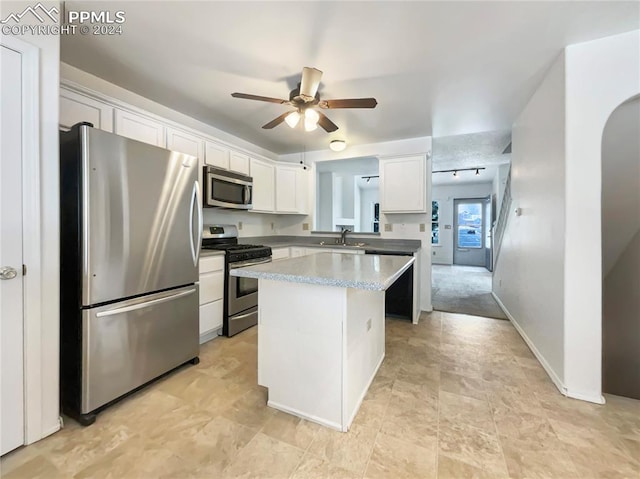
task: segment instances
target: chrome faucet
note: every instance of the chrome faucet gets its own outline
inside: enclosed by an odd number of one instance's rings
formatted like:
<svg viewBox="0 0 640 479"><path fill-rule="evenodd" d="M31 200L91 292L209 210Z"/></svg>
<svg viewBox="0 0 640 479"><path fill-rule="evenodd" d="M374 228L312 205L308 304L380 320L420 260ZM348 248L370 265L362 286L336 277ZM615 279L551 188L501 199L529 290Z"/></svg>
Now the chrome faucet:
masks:
<svg viewBox="0 0 640 479"><path fill-rule="evenodd" d="M346 234L352 231L347 228L342 228L341 234L340 241L342 245L346 244Z"/></svg>

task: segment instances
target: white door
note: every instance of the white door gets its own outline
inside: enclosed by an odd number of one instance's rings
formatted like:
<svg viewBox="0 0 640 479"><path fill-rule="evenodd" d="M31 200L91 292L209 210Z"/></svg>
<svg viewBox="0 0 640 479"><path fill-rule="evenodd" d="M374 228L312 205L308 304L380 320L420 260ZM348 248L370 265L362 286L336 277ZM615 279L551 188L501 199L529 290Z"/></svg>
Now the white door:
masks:
<svg viewBox="0 0 640 479"><path fill-rule="evenodd" d="M24 382L23 359L23 304L22 261L22 160L21 134L22 117L21 104L22 95L21 82L21 54L4 46L0 46L0 97L2 105L0 119L0 320L1 361L0 365L1 401L0 422L1 426L0 445L0 454L4 454L24 444Z"/></svg>
<svg viewBox="0 0 640 479"><path fill-rule="evenodd" d="M485 265L484 212L484 199L454 199L454 248L453 263L456 265L481 266Z"/></svg>

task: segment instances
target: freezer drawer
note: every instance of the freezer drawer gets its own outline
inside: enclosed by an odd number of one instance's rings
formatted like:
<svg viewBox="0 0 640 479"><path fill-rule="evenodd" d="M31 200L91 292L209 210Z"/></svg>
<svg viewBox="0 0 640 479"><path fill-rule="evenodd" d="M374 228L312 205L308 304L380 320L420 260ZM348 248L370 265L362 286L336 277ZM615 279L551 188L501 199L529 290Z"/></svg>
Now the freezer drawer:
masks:
<svg viewBox="0 0 640 479"><path fill-rule="evenodd" d="M199 352L199 317L198 284L85 310L82 315L83 331L81 413L86 414L96 409L197 356Z"/></svg>

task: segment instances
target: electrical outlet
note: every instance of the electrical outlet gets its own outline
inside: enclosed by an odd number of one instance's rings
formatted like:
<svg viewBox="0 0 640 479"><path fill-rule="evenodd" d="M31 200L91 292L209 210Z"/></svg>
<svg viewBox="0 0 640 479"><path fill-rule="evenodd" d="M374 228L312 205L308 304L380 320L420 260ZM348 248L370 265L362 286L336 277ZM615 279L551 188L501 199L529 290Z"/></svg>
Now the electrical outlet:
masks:
<svg viewBox="0 0 640 479"><path fill-rule="evenodd" d="M390 223L385 223L384 226L384 230L385 232L389 232L393 231L393 225Z"/></svg>
<svg viewBox="0 0 640 479"><path fill-rule="evenodd" d="M308 231L309 229L309 225L310 227L309 223L303 223L302 226L303 231Z"/></svg>
<svg viewBox="0 0 640 479"><path fill-rule="evenodd" d="M367 331L371 330L372 326L372 320L370 317L367 321Z"/></svg>
<svg viewBox="0 0 640 479"><path fill-rule="evenodd" d="M238 224L238 230L242 230L243 226L243 222L241 221L239 221Z"/></svg>
<svg viewBox="0 0 640 479"><path fill-rule="evenodd" d="M433 251L432 254L434 257L436 255L436 251Z"/></svg>
<svg viewBox="0 0 640 479"><path fill-rule="evenodd" d="M275 230L275 226L274 222L271 222L270 225L272 231Z"/></svg>
<svg viewBox="0 0 640 479"><path fill-rule="evenodd" d="M426 230L426 225L423 223L421 223L420 226L420 232L425 232Z"/></svg>

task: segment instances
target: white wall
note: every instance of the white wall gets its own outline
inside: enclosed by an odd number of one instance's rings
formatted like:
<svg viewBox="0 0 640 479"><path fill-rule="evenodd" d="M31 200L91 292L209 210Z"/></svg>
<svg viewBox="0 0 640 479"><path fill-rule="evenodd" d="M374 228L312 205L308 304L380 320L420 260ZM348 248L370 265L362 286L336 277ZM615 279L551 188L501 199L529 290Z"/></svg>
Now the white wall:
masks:
<svg viewBox="0 0 640 479"><path fill-rule="evenodd" d="M561 386L564 379L564 304L563 300L564 280L564 206L565 184L564 160L565 150L565 57L563 52L554 62L543 81L514 124L512 129L511 188L514 208L522 208L522 216L509 213L499 259L494 272L493 290L507 310L514 323L536 350L539 358L556 383Z"/></svg>
<svg viewBox="0 0 640 479"><path fill-rule="evenodd" d="M323 172L318 174L317 178L318 204L316 205L318 218L316 228L321 231L328 231L332 230L333 193L332 180L332 172Z"/></svg>
<svg viewBox="0 0 640 479"><path fill-rule="evenodd" d="M453 239L454 199L471 198L483 198L489 196L492 192L493 187L492 183L481 183L477 184L469 184L453 185L433 186L432 191L432 201L439 201L439 207L440 242L438 246L432 245L432 262L435 264L445 264L449 265L453 264ZM450 226L450 229L446 229L445 226ZM426 229L430 230L430 226Z"/></svg>
<svg viewBox="0 0 640 479"><path fill-rule="evenodd" d="M610 115L621 103L640 93L640 30L593 41L569 46L566 51L566 183L565 286L565 380L569 396L597 402L603 400L601 394L602 338L602 280L601 195L602 182L601 146L603 130Z"/></svg>
<svg viewBox="0 0 640 479"><path fill-rule="evenodd" d="M39 348L31 349L32 343L27 344L27 372L36 372L27 378L26 397L27 408L26 440L30 443L59 430L59 207L58 174L59 154L58 131L59 105L58 95L59 81L59 37L52 35L25 35L18 38L38 48L40 55L40 70L39 121L40 139L38 147L40 159L40 228L41 238L36 238L36 245L39 241L41 265L31 265L31 274L40 276L41 292L39 297L26 297L25 302L38 302L41 315L40 322L35 329L39 329ZM2 2L3 17L10 12L21 12L25 7L25 2ZM59 6L58 2L42 2L46 8ZM25 17L22 23L26 23L30 20ZM33 25L40 24L33 18ZM31 331L34 325L26 325Z"/></svg>
<svg viewBox="0 0 640 479"><path fill-rule="evenodd" d="M494 221L496 221L499 217L503 199L504 197L504 192L509 171L510 167L510 163L506 164L503 164L498 167L493 183L493 193L496 197L496 211Z"/></svg>

